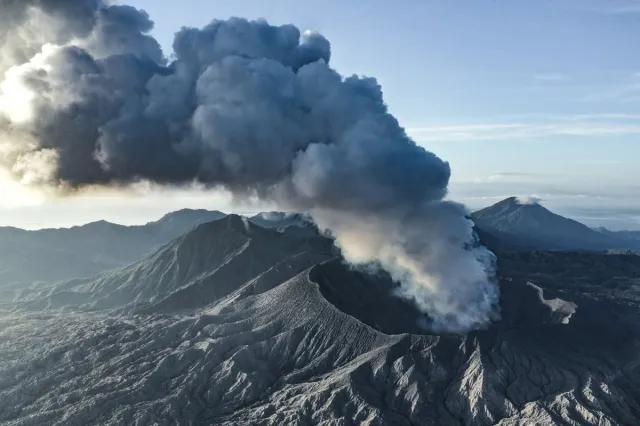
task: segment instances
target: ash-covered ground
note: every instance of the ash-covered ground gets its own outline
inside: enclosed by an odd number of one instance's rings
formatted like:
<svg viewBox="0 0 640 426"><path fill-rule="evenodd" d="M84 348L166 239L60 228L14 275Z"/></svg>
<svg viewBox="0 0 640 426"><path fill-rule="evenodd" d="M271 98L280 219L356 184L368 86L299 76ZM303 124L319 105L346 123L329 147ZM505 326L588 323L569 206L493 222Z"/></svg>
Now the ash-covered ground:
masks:
<svg viewBox="0 0 640 426"><path fill-rule="evenodd" d="M427 333L422 316L409 302L391 295L394 284L385 276L371 276L351 269L338 259L330 241L305 228L264 229L234 215L200 226L133 265L89 279L80 279L24 290L3 303L0 318L0 425L385 425L633 425L640 421L640 385L638 341L640 322L640 256L537 252L499 253L502 318L487 329L461 335Z"/></svg>

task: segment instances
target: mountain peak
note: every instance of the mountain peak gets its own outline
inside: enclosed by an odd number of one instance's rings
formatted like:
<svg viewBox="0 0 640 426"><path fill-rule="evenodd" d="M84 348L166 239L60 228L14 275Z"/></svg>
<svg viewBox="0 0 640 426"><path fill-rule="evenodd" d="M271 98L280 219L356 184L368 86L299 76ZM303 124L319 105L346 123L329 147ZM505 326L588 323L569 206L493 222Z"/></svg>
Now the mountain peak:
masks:
<svg viewBox="0 0 640 426"><path fill-rule="evenodd" d="M535 205L539 206L541 201L542 200L538 197L534 196L529 195L531 196L525 196L513 197L511 198L515 198L515 202L521 205Z"/></svg>
<svg viewBox="0 0 640 426"><path fill-rule="evenodd" d="M225 222L226 228L233 229L240 232L245 233L249 231L251 225L247 218L236 214L230 214L221 220Z"/></svg>
<svg viewBox="0 0 640 426"><path fill-rule="evenodd" d="M601 250L611 248L627 247L619 241L592 229L581 223L554 213L540 204L539 199L531 197L524 199L517 197L510 197L491 206L473 213L471 217L479 228L494 235L501 235L511 240L517 240L528 248L534 248L558 250Z"/></svg>
<svg viewBox="0 0 640 426"><path fill-rule="evenodd" d="M473 213L472 216L475 220L479 218L498 217L502 217L513 214L518 211L523 210L527 211L528 213L532 213L536 210L544 211L548 212L549 211L538 203L537 199L524 199L521 197L512 196L498 202L486 208Z"/></svg>
<svg viewBox="0 0 640 426"><path fill-rule="evenodd" d="M161 217L156 223L167 223L177 221L190 221L201 218L201 219L209 221L215 220L221 218L225 216L225 213L215 210L212 211L204 209L190 209L186 208L175 211L166 214Z"/></svg>
<svg viewBox="0 0 640 426"><path fill-rule="evenodd" d="M523 207L530 206L538 206L542 207L540 198L532 196L511 196L495 204L490 207L501 206Z"/></svg>

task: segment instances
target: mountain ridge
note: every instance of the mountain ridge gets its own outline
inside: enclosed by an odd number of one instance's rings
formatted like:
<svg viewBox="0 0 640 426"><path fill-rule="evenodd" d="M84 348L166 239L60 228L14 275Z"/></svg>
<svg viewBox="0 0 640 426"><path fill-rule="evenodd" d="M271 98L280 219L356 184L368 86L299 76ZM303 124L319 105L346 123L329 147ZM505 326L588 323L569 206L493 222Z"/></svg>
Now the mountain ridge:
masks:
<svg viewBox="0 0 640 426"><path fill-rule="evenodd" d="M34 291L24 290L18 298L22 305L31 309L77 308L82 310L111 309L141 309L171 312L203 306L227 295L222 289L239 285L257 277L278 263L297 273L302 266L306 267L334 255L332 242L320 236L303 236L294 232L271 230L252 223L246 218L231 214L220 219L198 225L185 234L175 239L146 257L122 268L85 279L75 279Z"/></svg>
<svg viewBox="0 0 640 426"><path fill-rule="evenodd" d="M102 271L124 266L184 233L197 224L223 217L224 212L186 209L165 215L158 220L142 225L125 226L105 221L99 221L69 228L54 228L39 230L24 230L8 227L0 228L0 284L9 285L27 285L40 281L50 282L67 279L91 276Z"/></svg>
<svg viewBox="0 0 640 426"><path fill-rule="evenodd" d="M126 226L104 221L98 221L69 228L54 228L30 231L12 227L0 227L0 283L0 297L4 291L10 299L19 286L31 285L41 282L52 282L81 277L90 277L98 272L120 268L153 251L197 225L225 217L225 213L200 209L182 209L162 216L157 220L141 225ZM537 203L521 203L513 196L494 205L470 214L481 240L495 251L524 250L594 250L598 251L617 250L640 250L640 238L633 232L620 233L601 229L591 229L578 222L553 213ZM288 229L301 235L311 236L319 232L308 215L277 212L265 212L247 218L250 223L280 231Z"/></svg>

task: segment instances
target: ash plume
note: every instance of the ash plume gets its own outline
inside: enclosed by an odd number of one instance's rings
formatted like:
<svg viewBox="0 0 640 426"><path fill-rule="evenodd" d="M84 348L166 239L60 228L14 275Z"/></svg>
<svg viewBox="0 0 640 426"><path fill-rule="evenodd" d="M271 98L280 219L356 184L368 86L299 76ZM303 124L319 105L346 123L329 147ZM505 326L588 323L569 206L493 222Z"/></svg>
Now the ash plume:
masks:
<svg viewBox="0 0 640 426"><path fill-rule="evenodd" d="M430 317L433 329L458 332L483 326L496 316L498 291L493 279L493 255L474 240L473 225L462 206L445 200L450 173L449 164L412 142L384 103L382 89L374 78L355 76L343 77L330 67L330 42L317 32L302 32L293 25L271 26L267 22L241 19L215 20L202 29L182 28L174 37L172 61L165 60L157 42L148 34L153 25L147 13L128 6L110 5L99 0L63 1L48 0L2 1L0 84L0 165L23 183L71 190L88 186L115 186L144 181L176 186L197 183L228 190L239 196L255 196L275 203L284 209L311 213L318 226L333 234L348 260L357 264L376 262L402 284L401 296L411 298Z"/></svg>

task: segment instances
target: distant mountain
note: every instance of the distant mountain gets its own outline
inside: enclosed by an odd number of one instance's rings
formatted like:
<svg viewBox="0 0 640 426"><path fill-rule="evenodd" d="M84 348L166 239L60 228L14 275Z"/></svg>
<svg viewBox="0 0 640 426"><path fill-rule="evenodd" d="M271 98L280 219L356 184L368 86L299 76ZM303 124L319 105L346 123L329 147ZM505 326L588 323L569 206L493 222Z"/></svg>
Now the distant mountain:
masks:
<svg viewBox="0 0 640 426"><path fill-rule="evenodd" d="M612 236L618 238L635 241L640 241L640 231L625 230L617 231L612 231L608 229L603 227L598 227L600 228L595 228L595 230L606 235Z"/></svg>
<svg viewBox="0 0 640 426"><path fill-rule="evenodd" d="M100 221L70 228L48 229L30 231L8 227L0 228L0 286L11 284L29 284L39 281L52 282L67 279L91 276L99 272L123 266L140 258L151 251L181 235L197 225L224 217L224 213L218 211L196 210L185 209L167 214L157 221L137 226L125 226L104 221Z"/></svg>
<svg viewBox="0 0 640 426"><path fill-rule="evenodd" d="M479 229L495 238L515 247L528 249L565 250L593 250L626 249L640 248L640 241L622 238L611 233L598 232L577 221L556 214L547 209L537 202L521 202L515 197L510 197L491 206L471 214L472 218Z"/></svg>
<svg viewBox="0 0 640 426"><path fill-rule="evenodd" d="M247 218L232 214L221 219L199 225L152 254L122 269L104 273L97 277L86 279L75 279L41 289L27 290L21 293L18 299L31 309L56 308L105 309L143 309L147 311L170 312L203 307L241 289L245 296L257 286L263 288L285 281L313 265L336 256L332 241L317 234L311 236L301 235L293 230L276 231L253 224Z"/></svg>

